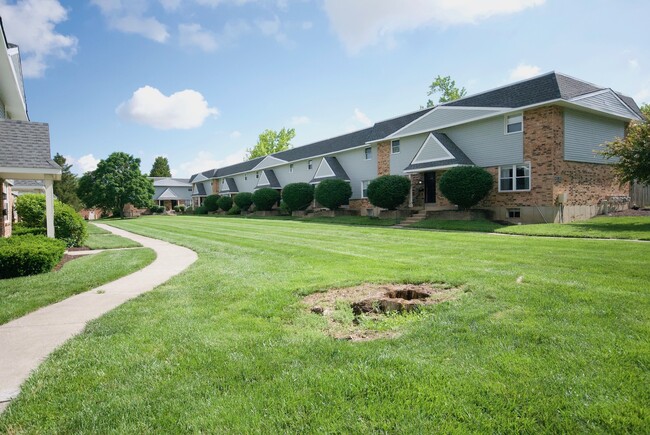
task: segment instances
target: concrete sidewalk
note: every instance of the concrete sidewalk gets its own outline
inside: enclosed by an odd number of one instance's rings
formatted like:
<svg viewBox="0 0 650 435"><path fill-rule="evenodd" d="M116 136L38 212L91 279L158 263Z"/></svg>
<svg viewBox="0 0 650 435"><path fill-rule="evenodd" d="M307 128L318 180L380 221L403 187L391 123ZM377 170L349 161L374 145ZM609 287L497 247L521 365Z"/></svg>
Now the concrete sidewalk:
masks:
<svg viewBox="0 0 650 435"><path fill-rule="evenodd" d="M153 289L189 267L197 258L197 254L192 250L162 241L138 235L102 224L96 225L120 236L139 242L142 246L153 249L158 256L149 266L117 280L43 308L0 326L0 413L7 406L9 401L18 395L21 385L29 375L49 354L66 341L83 330L87 322L97 318L128 300Z"/></svg>

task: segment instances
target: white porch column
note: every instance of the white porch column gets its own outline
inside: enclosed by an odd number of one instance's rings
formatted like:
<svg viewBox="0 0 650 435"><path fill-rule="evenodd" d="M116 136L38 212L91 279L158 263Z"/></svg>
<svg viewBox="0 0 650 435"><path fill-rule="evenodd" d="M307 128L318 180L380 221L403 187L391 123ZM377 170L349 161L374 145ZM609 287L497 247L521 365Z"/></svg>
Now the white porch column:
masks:
<svg viewBox="0 0 650 435"><path fill-rule="evenodd" d="M51 238L55 238L54 219L54 204L53 183L53 179L45 179L44 181L46 200L46 220L47 236Z"/></svg>

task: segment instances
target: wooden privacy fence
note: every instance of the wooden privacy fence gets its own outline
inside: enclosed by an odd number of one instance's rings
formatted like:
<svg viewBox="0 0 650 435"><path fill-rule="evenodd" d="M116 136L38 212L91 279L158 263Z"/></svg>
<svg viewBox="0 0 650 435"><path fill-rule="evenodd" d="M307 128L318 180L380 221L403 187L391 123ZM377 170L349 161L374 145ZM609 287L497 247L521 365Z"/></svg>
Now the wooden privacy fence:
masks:
<svg viewBox="0 0 650 435"><path fill-rule="evenodd" d="M640 207L646 207L650 206L650 185L645 185L634 183L631 188L630 197L630 205L635 204Z"/></svg>

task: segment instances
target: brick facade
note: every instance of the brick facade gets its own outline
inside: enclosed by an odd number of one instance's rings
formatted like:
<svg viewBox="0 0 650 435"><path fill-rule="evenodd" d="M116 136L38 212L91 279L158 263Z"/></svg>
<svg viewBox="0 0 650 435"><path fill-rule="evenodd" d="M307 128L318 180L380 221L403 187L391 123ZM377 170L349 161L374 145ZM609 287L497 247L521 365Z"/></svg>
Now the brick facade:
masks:
<svg viewBox="0 0 650 435"><path fill-rule="evenodd" d="M390 175L390 165L391 145L391 141L386 141L378 143L377 148L377 175L380 176L386 175Z"/></svg>
<svg viewBox="0 0 650 435"><path fill-rule="evenodd" d="M212 194L218 194L219 192L219 180L217 179L213 179L211 183Z"/></svg>
<svg viewBox="0 0 650 435"><path fill-rule="evenodd" d="M0 237L10 237L12 233L13 208L14 206L11 185L0 178L0 198L3 202L1 211L0 212ZM4 212L4 201L7 202L6 212Z"/></svg>

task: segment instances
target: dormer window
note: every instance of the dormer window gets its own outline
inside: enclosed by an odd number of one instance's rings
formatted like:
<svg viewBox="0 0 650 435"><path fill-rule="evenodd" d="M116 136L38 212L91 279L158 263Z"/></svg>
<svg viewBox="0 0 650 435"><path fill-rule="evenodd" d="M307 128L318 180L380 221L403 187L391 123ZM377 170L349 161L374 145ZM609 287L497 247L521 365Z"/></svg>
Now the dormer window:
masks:
<svg viewBox="0 0 650 435"><path fill-rule="evenodd" d="M513 133L522 132L523 130L523 114L519 113L520 114L506 115L505 130L505 134L509 134Z"/></svg>

